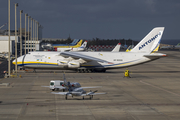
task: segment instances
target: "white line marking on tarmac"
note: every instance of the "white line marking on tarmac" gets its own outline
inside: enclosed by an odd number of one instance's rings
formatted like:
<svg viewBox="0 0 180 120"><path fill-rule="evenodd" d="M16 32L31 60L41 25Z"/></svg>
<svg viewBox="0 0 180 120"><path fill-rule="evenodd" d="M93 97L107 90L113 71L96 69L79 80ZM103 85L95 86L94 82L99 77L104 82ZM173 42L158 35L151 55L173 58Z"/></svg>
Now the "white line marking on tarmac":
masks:
<svg viewBox="0 0 180 120"><path fill-rule="evenodd" d="M139 81L142 83L153 87L164 91L177 96L180 96L180 95L170 91L164 89L153 85L145 82L143 81Z"/></svg>

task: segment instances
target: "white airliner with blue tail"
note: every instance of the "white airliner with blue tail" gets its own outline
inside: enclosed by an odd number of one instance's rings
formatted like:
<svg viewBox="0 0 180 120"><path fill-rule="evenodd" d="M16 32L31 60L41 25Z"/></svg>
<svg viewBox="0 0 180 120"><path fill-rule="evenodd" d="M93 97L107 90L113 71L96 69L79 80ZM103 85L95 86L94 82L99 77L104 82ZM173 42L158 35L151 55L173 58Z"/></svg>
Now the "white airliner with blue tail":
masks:
<svg viewBox="0 0 180 120"><path fill-rule="evenodd" d="M157 53L163 33L164 29L164 27L156 27L141 40L130 52L30 52L27 54L22 56L17 59L17 64L18 66L22 66L23 68L42 69L61 69L76 70L80 72L86 72L97 71L104 72L108 69L117 69L119 68L132 66L152 61L165 56L167 54ZM15 64L15 60L14 59L13 64Z"/></svg>
<svg viewBox="0 0 180 120"><path fill-rule="evenodd" d="M85 41L80 47L76 48L71 47L69 48L57 48L57 51L61 52L74 51L72 52L77 51L84 51L87 45L87 41Z"/></svg>

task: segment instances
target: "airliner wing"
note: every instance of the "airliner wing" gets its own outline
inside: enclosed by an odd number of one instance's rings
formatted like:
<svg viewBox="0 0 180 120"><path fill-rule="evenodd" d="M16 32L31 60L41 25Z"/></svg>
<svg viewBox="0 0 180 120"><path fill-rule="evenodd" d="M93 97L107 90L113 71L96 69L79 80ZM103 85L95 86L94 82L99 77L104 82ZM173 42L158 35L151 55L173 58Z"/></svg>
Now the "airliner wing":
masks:
<svg viewBox="0 0 180 120"><path fill-rule="evenodd" d="M71 57L75 59L80 59L80 58L86 61L91 61L104 62L109 63L109 62L101 59L89 56L80 54L81 53L73 52L61 52L60 55L64 57Z"/></svg>

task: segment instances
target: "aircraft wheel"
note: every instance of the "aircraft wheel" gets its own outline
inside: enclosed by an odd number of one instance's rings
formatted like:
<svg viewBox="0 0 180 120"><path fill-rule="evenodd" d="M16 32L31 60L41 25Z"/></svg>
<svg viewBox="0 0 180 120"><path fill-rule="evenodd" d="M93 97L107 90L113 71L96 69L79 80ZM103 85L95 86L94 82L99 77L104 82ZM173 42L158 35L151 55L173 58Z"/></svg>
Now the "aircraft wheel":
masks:
<svg viewBox="0 0 180 120"><path fill-rule="evenodd" d="M52 89L53 92L55 89Z"/></svg>
<svg viewBox="0 0 180 120"><path fill-rule="evenodd" d="M67 101L67 94L65 98Z"/></svg>
<svg viewBox="0 0 180 120"><path fill-rule="evenodd" d="M88 68L87 71L89 74L91 72Z"/></svg>
<svg viewBox="0 0 180 120"><path fill-rule="evenodd" d="M84 72L89 73L89 70L87 69L84 70L86 71Z"/></svg>
<svg viewBox="0 0 180 120"><path fill-rule="evenodd" d="M65 92L65 89L63 89L63 92Z"/></svg>
<svg viewBox="0 0 180 120"><path fill-rule="evenodd" d="M91 101L91 97L90 95L90 99Z"/></svg>
<svg viewBox="0 0 180 120"><path fill-rule="evenodd" d="M83 95L83 99L84 101L84 97Z"/></svg>

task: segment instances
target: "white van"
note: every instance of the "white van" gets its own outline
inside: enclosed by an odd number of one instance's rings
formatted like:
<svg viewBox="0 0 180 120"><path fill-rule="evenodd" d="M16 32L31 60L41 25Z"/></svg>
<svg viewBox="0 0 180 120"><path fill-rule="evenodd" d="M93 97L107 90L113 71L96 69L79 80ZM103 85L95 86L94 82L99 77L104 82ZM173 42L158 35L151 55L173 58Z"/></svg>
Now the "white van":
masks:
<svg viewBox="0 0 180 120"><path fill-rule="evenodd" d="M64 81L56 80L51 80L50 83L50 88L53 92L55 90L59 90L60 88L58 87L64 87L62 86L64 83ZM62 89L64 93L65 90L66 89Z"/></svg>

